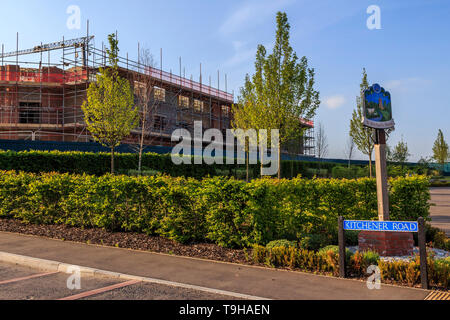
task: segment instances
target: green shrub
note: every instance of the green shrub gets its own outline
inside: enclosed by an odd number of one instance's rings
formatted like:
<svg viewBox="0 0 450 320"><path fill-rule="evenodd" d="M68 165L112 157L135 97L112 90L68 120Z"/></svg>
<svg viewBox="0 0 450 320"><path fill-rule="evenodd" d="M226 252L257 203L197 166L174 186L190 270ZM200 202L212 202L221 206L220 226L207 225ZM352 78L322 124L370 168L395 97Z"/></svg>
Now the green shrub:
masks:
<svg viewBox="0 0 450 320"><path fill-rule="evenodd" d="M254 263L263 264L272 267L278 267L296 269L317 273L317 272L331 274L337 276L339 273L339 254L337 246L328 246L316 252L308 250L291 247L278 246L270 248L257 245L253 247L252 255ZM346 251L347 269L348 276L366 277L367 268L371 265L377 265L380 269L382 281L388 283L406 284L412 286L420 284L420 267L419 258L417 257L410 262L400 261L389 261L379 260L379 255L371 251L363 253L357 251L354 255ZM450 259L434 260L430 258L428 259L430 285L446 289L448 289L450 284Z"/></svg>
<svg viewBox="0 0 450 320"><path fill-rule="evenodd" d="M275 247L283 247L288 248L292 247L297 248L297 244L296 241L289 241L285 239L280 239L282 240L276 240L269 242L266 246L267 249L271 249Z"/></svg>
<svg viewBox="0 0 450 320"><path fill-rule="evenodd" d="M360 231L348 230L346 231L345 232L345 242L347 246L355 246L359 244L358 238Z"/></svg>
<svg viewBox="0 0 450 320"><path fill-rule="evenodd" d="M141 170L141 172L135 169L130 169L132 170L126 170L126 173L124 174L131 176L155 176L162 173L160 171L147 169L145 170Z"/></svg>
<svg viewBox="0 0 450 320"><path fill-rule="evenodd" d="M377 265L378 261L380 257L378 253L374 251L368 250L363 253L363 259L367 265Z"/></svg>
<svg viewBox="0 0 450 320"><path fill-rule="evenodd" d="M327 252L332 251L334 254L339 255L339 246L335 245L329 245L320 249L319 249L318 253L322 255L326 254ZM347 264L349 263L350 259L353 254L347 247L345 250L346 254L346 258Z"/></svg>
<svg viewBox="0 0 450 320"><path fill-rule="evenodd" d="M425 226L426 241L427 243L431 243L432 247L450 251L450 240L443 231L438 228L434 227L427 223ZM417 234L414 234L415 238L417 238Z"/></svg>
<svg viewBox="0 0 450 320"><path fill-rule="evenodd" d="M322 247L327 245L331 243L330 239L326 236L322 234L307 234L300 239L300 247L304 249L317 251L318 250Z"/></svg>
<svg viewBox="0 0 450 320"><path fill-rule="evenodd" d="M337 166L332 169L332 177L335 178L341 179L344 178L349 179L353 179L357 177L357 172L358 168L356 167L352 167L348 168L348 167Z"/></svg>
<svg viewBox="0 0 450 320"><path fill-rule="evenodd" d="M366 178L354 180L320 179L310 180L298 178L290 180L266 179L256 179L249 183L225 177L215 177L198 180L190 178L162 176L88 175L77 175L50 173L35 174L0 171L0 215L38 224L65 224L82 227L96 227L116 231L132 231L160 235L182 242L197 241L211 241L225 247L244 247L256 244L265 245L273 240L282 239L299 241L301 248L315 250L335 242L338 216L343 214L346 219L368 220L377 218L376 188L375 180ZM416 220L420 215L428 219L428 208L429 190L423 176L390 179L393 218L404 220Z"/></svg>

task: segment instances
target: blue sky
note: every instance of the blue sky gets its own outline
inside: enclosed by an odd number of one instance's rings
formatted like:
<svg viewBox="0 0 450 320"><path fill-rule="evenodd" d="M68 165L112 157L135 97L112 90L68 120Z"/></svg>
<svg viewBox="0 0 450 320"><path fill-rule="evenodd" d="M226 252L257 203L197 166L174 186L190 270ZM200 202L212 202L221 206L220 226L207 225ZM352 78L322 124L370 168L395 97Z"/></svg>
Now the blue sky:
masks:
<svg viewBox="0 0 450 320"><path fill-rule="evenodd" d="M316 71L316 89L320 91L321 104L315 120L323 123L329 142L329 157L343 157L348 134L349 122L359 90L362 68L366 68L370 83L378 83L391 93L394 118L397 125L388 142L393 145L403 137L409 146L412 160L431 155L431 148L440 127L450 143L450 36L450 1L444 0L358 0L350 1L306 0L277 0L211 1L201 0L179 1L171 0L87 1L3 0L0 15L0 42L5 44L6 51L14 51L16 32L20 32L20 48L25 49L40 43L78 37L85 34L85 21L89 18L91 33L96 36L96 45L106 40L107 34L118 30L121 54L137 57L137 42L150 49L158 62L160 48L163 48L163 69L179 73L179 56L188 75L198 80L201 62L205 84L211 74L213 86L217 86L217 70L220 70L220 87L224 90L224 74L228 79L228 90L238 92L246 73L252 73L257 44L263 44L271 51L275 34L275 15L277 11L286 11L291 27L291 44L299 56L306 56ZM81 11L82 29L70 31L65 24L70 15L65 12L70 5L78 5ZM369 30L365 24L370 15L366 11L370 5L378 5L381 10L381 30ZM356 158L365 158L359 153Z"/></svg>

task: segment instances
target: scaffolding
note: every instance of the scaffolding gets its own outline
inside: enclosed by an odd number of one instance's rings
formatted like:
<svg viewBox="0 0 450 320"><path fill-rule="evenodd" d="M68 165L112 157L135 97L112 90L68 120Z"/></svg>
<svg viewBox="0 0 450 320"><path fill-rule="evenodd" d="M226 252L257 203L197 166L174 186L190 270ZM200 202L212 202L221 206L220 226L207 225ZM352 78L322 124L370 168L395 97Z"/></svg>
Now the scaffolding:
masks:
<svg viewBox="0 0 450 320"><path fill-rule="evenodd" d="M94 82L100 69L108 66L107 51L103 43L100 49L95 46L94 36L89 35L89 25L85 37L38 45L30 49L19 50L19 34L17 34L16 51L5 53L3 44L0 59L0 139L81 142L94 141L86 128L81 107L86 98L90 83ZM227 75L225 74L225 90L220 90L220 72L217 73L217 88L213 87L209 76L209 85L203 84L201 63L199 81L194 81L192 75L187 79L180 60L179 75L162 69L162 49L159 68L147 66L127 57L118 57L119 72L135 87L135 74L143 74L151 78L155 88L152 102L157 105L151 116L154 120L147 144L167 146L173 146L171 139L172 132L179 128L187 129L193 135L195 121L201 121L203 129L215 128L224 132L231 127L231 109L235 96L227 91ZM299 144L298 154L314 155L314 122L300 119L307 131ZM134 144L141 128L137 127L124 142Z"/></svg>
<svg viewBox="0 0 450 320"><path fill-rule="evenodd" d="M68 141L87 142L92 140L85 126L81 106L85 100L90 82L94 82L99 69L107 66L107 52L104 44L98 49L93 43L94 37L87 32L86 37L45 44L41 44L27 50L19 50L19 35L17 34L16 51L6 53L2 44L0 72L0 139L22 139L56 141ZM156 90L163 91L163 99L155 96L157 107L153 116L156 120L151 134L154 138L152 144L171 145L171 133L177 128L185 128L193 132L193 121L202 121L204 130L211 128L223 130L230 128L230 120L231 106L234 100L233 95L218 88L202 84L201 77L199 83L181 76L181 57L180 61L180 75L162 70L162 53L160 68L148 67L126 57L119 57L118 62L120 74L129 79L133 86L133 74L140 72L154 79ZM180 96L189 98L187 104L179 104ZM133 141L133 136L129 136L128 142ZM24 56L33 56L25 61ZM133 132L138 133L141 128L137 128Z"/></svg>

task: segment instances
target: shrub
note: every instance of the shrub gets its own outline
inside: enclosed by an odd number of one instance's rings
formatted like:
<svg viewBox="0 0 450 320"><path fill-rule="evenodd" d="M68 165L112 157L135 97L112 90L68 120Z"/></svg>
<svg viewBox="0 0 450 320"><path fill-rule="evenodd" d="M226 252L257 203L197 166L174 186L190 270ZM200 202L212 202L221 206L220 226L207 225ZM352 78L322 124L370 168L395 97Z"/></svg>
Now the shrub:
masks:
<svg viewBox="0 0 450 320"><path fill-rule="evenodd" d="M339 246L333 245L329 245L320 249L319 249L318 253L322 255L323 255L331 251L336 255L339 255ZM346 255L347 266L349 264L351 257L354 254L347 248L345 249Z"/></svg>
<svg viewBox="0 0 450 320"><path fill-rule="evenodd" d="M215 177L198 180L191 178L161 176L115 176L107 174L103 176L48 173L35 174L0 171L0 215L38 224L65 224L82 227L96 227L116 231L133 231L164 236L180 242L199 241L210 241L225 247L244 247L256 244L265 245L274 240L281 239L299 242L301 249L314 250L334 243L337 232L337 218L342 214L348 219L369 220L377 217L375 180L366 178L354 180L321 179L309 180L297 178L291 180L257 179L249 183L224 177ZM391 180L391 194L394 218L400 217L405 220L415 220L420 215L428 218L428 207L429 191L421 177L404 177Z"/></svg>
<svg viewBox="0 0 450 320"><path fill-rule="evenodd" d="M348 230L346 231L345 232L345 242L347 246L355 246L359 244L358 238L360 231Z"/></svg>
<svg viewBox="0 0 450 320"><path fill-rule="evenodd" d="M378 253L374 251L368 250L363 253L363 259L367 265L377 265L378 261L380 257Z"/></svg>
<svg viewBox="0 0 450 320"><path fill-rule="evenodd" d="M276 240L269 242L266 246L267 249L271 249L275 247L283 247L288 248L292 247L297 248L297 243L294 241L289 241L285 239L280 239L282 240Z"/></svg>
<svg viewBox="0 0 450 320"><path fill-rule="evenodd" d="M337 246L328 246L316 252L299 248L279 246L270 248L257 245L253 247L252 255L254 263L263 264L272 267L279 267L297 269L312 272L330 273L336 276L339 274L339 255ZM381 273L381 280L386 283L391 283L406 284L410 286L416 285L420 283L420 262L418 256L410 262L400 261L389 261L379 260L379 256L375 253L370 251L365 253L357 252L354 254L347 252L346 257L348 264L347 272L350 276L365 277L367 269L370 265L378 265ZM429 270L430 285L446 289L450 286L450 258L438 260L434 260L430 257L428 261Z"/></svg>
<svg viewBox="0 0 450 320"><path fill-rule="evenodd" d="M325 235L321 234L307 234L300 239L300 247L304 249L317 251L318 250L322 247L329 244L331 242Z"/></svg>
<svg viewBox="0 0 450 320"><path fill-rule="evenodd" d="M335 178L340 178L353 179L357 177L357 172L358 168L356 167L352 167L348 168L348 167L337 166L332 169L332 177Z"/></svg>
<svg viewBox="0 0 450 320"><path fill-rule="evenodd" d="M135 169L131 169L133 170L126 170L126 175L133 176L155 176L159 174L161 174L161 172L156 170L147 169L139 171Z"/></svg>
<svg viewBox="0 0 450 320"><path fill-rule="evenodd" d="M432 247L450 251L450 240L443 231L438 228L434 227L427 223L425 227L426 235L426 242L431 244ZM417 237L416 233L414 237Z"/></svg>

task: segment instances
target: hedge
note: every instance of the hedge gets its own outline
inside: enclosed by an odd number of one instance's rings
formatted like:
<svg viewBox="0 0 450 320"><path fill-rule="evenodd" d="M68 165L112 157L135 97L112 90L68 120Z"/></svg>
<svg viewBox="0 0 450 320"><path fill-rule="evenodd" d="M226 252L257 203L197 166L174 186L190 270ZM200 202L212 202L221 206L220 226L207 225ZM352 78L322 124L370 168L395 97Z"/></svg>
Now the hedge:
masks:
<svg viewBox="0 0 450 320"><path fill-rule="evenodd" d="M12 170L29 172L33 173L48 172L97 175L102 175L110 172L110 153L72 152L48 151L0 151L0 170ZM178 165L173 164L170 154L145 153L142 160L142 166L152 170L160 171L172 176L181 176L199 178L209 176L224 175L245 178L246 165L227 165ZM300 175L311 179L314 175L326 177L330 175L332 168L337 164L329 162L299 161L283 160L281 165L282 177L289 178ZM136 170L138 166L138 154L117 153L115 157L115 163L116 171L120 173L126 173L130 170ZM260 168L259 164L251 164L250 169L250 177L259 178Z"/></svg>
<svg viewBox="0 0 450 320"><path fill-rule="evenodd" d="M339 274L339 254L337 249L331 248L316 252L299 248L282 246L270 248L256 245L253 249L252 258L254 262L267 265L271 267L282 267L318 273L328 273L338 277ZM347 268L346 272L349 277L365 277L367 269L370 265L378 265L380 271L381 281L387 283L395 283L412 286L420 285L420 261L417 255L411 262L401 261L390 261L380 260L378 254L370 251L364 253L358 252L352 254L347 252L346 256L347 264ZM430 285L446 289L450 288L450 258L434 260L433 257L428 257L428 274Z"/></svg>
<svg viewBox="0 0 450 320"><path fill-rule="evenodd" d="M102 228L113 231L132 231L163 236L180 242L199 241L210 241L225 247L239 247L260 244L264 245L271 241L280 239L297 240L313 235L320 236L325 239L320 245L336 243L338 215L342 215L349 219L377 219L376 179L362 178L357 180L317 179L260 179L247 183L232 178L216 177L199 180L191 178L162 176L138 177L105 175L101 176L48 173L36 174L11 171L0 171L0 216L11 217L34 224L65 224L73 226L92 228ZM391 219L416 221L421 216L429 220L429 181L422 176L389 179Z"/></svg>

